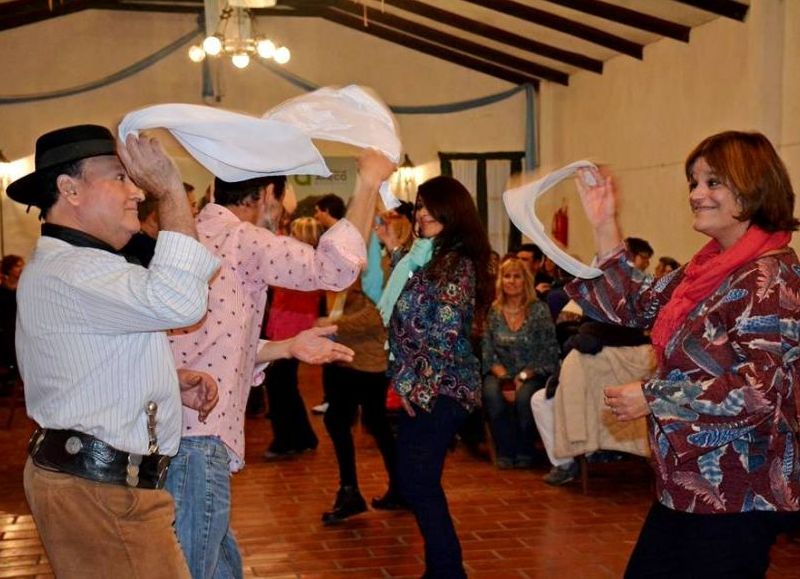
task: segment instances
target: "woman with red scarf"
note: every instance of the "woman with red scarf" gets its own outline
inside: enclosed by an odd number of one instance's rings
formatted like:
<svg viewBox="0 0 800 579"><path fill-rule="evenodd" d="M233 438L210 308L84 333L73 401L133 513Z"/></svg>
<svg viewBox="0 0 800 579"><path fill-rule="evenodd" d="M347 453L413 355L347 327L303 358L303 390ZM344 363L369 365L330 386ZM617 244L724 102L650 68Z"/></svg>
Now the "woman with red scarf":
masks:
<svg viewBox="0 0 800 579"><path fill-rule="evenodd" d="M625 325L652 328L652 341L660 359L657 374L651 380L606 388L606 404L619 421L648 417L658 500L650 510L627 568L626 577L763 577L769 564L769 550L778 534L796 522L800 501L800 449L798 445L798 407L796 382L800 376L800 263L788 243L799 222L793 217L794 195L787 171L768 139L757 133L727 132L706 138L689 155L685 164L694 229L712 238L686 265L657 281L637 271L623 245L616 217L617 205L612 180L593 170L577 179L582 201L593 228L603 277L573 282L567 289L590 316Z"/></svg>

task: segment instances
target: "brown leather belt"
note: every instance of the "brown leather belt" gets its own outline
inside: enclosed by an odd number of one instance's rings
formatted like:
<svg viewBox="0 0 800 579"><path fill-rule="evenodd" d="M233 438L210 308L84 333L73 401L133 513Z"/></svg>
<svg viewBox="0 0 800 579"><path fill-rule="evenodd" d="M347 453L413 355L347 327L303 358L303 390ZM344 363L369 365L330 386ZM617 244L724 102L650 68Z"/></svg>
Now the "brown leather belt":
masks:
<svg viewBox="0 0 800 579"><path fill-rule="evenodd" d="M169 456L157 454L142 455L118 450L93 436L74 430L56 430L37 428L30 440L28 452L34 464L43 469L69 474L97 482L146 489L163 489L170 460Z"/></svg>

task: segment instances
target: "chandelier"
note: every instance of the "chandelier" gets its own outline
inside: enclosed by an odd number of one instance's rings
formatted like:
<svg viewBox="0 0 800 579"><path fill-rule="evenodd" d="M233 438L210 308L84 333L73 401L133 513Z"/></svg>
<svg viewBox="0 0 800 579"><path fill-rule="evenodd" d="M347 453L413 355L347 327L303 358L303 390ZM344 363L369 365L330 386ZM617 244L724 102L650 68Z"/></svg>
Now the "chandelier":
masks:
<svg viewBox="0 0 800 579"><path fill-rule="evenodd" d="M205 38L202 45L194 45L190 47L188 54L190 59L194 62L200 63L208 56L212 57L229 56L234 66L241 69L246 68L250 62L251 57L257 56L264 59L272 59L279 64L285 64L290 60L291 54L288 48L284 46L277 46L273 41L258 34L255 25L255 15L251 8L232 6L226 3L220 14L218 24L214 34Z"/></svg>

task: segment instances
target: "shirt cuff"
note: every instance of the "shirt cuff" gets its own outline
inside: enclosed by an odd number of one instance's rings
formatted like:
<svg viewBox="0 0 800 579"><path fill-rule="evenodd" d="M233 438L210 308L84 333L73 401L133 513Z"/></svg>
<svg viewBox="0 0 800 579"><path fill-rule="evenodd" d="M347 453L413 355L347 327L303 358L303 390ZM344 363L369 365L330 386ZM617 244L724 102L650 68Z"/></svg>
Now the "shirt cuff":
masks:
<svg viewBox="0 0 800 579"><path fill-rule="evenodd" d="M353 224L344 218L338 221L321 236L320 241L320 245L324 244L331 244L335 246L337 252L345 259L351 262L359 268L363 267L366 262L367 255L366 246L362 236Z"/></svg>

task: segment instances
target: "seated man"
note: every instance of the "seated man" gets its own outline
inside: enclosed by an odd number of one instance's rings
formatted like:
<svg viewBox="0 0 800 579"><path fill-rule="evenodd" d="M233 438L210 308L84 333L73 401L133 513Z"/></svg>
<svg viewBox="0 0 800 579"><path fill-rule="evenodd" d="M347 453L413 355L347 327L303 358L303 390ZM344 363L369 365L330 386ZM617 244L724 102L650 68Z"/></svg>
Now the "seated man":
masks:
<svg viewBox="0 0 800 579"><path fill-rule="evenodd" d="M553 468L544 479L548 484L561 485L573 480L578 475L578 465L573 457L601 450L613 450L644 456L648 456L647 431L645 419L624 423L615 420L603 402L603 389L607 386L626 383L645 378L653 371L655 364L654 354L647 338L638 330L586 320L581 326L578 333L567 341L567 348L572 348L563 360L554 397L547 398L548 388L535 393L531 399L531 406L536 424Z"/></svg>

